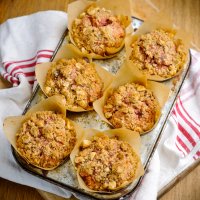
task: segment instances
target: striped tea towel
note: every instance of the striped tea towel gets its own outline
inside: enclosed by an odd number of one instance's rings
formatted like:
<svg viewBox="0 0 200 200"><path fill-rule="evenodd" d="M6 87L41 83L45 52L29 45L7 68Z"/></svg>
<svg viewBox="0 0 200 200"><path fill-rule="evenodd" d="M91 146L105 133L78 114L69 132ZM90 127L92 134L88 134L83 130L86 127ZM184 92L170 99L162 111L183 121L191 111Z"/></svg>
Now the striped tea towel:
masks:
<svg viewBox="0 0 200 200"><path fill-rule="evenodd" d="M2 133L2 124L4 117L12 115L20 115L27 101L30 97L35 78L34 68L37 63L48 62L67 25L67 17L66 13L55 11L46 11L27 16L17 18L9 20L0 26L0 74L7 80L13 84L12 88L0 90L0 171L0 177L19 183L27 185L66 197L68 197L72 194L60 188L39 179L23 171L13 159L9 144ZM158 156L155 155L144 179L132 198L141 200L146 199L150 200L156 199L156 192L164 186L178 174L188 166L193 163L195 159L199 158L199 152L200 142L198 129L200 122L199 114L200 108L198 104L200 98L198 88L200 79L197 74L200 72L200 54L192 49L192 64L189 75L185 83L168 123L165 131L158 147ZM79 196L80 200L85 198ZM158 179L160 171L160 178Z"/></svg>
<svg viewBox="0 0 200 200"><path fill-rule="evenodd" d="M198 159L200 158L200 92L199 88L200 84L200 53L191 49L192 60L188 76L184 83L179 96L168 121L167 126L160 141L157 149L159 153L160 165L160 176L159 181L158 190L162 189L165 186L174 178Z"/></svg>
<svg viewBox="0 0 200 200"><path fill-rule="evenodd" d="M1 69L1 76L5 79L12 83L13 83L13 87L18 86L20 82L19 79L19 75L25 75L30 85L34 85L33 84L35 80L35 65L44 62L48 62L51 57L53 53L53 50L47 50L43 49L45 50L39 50L36 52L36 56L35 56L32 58L26 60L14 61L4 62L3 64L4 68Z"/></svg>
<svg viewBox="0 0 200 200"><path fill-rule="evenodd" d="M176 145L180 152L182 152L183 157L187 156L187 155L192 153L192 155L194 159L198 159L200 156L200 148L198 148L198 144L200 136L200 116L199 109L197 109L199 106L200 102L199 95L199 91L198 91L200 84L199 75L200 77L200 64L199 59L200 55L198 52L192 51L193 57L192 62L192 66L188 77L184 84L184 85L183 89L182 89L177 102L173 110L172 114L172 118L174 122L178 129L176 139Z"/></svg>

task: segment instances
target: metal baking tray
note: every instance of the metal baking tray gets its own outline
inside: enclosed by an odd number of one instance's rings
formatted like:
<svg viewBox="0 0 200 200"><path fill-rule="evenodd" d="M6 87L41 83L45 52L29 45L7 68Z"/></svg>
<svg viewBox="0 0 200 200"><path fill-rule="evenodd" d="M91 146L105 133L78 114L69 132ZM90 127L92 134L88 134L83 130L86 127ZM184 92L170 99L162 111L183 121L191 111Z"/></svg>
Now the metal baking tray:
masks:
<svg viewBox="0 0 200 200"><path fill-rule="evenodd" d="M78 181L77 183L76 173L70 159L66 160L62 165L55 169L51 171L47 171L41 170L32 166L28 164L20 157L16 151L12 147L12 152L14 157L16 161L24 170L33 175L66 189L67 190L74 193L77 198L84 199L126 199L132 194L140 183L142 179L142 177L136 180L127 187L117 191L110 193L93 193L87 192L79 188ZM157 125L153 130L148 133L141 136L142 145L141 146L141 159L145 170L147 169L163 131L169 116L180 90L187 75L189 70L191 58L190 52L189 54L188 62L185 67L181 74L174 78L164 82L162 82L171 88L171 89L169 98L162 110L162 114ZM77 113L68 112L67 117L76 122L85 128L94 128L99 130L103 130L110 129L109 125L102 121L98 115L95 111L91 111L87 112ZM101 65L106 69L114 74L115 74L124 60L125 56L125 49L121 50L116 57L106 60L95 60L95 62ZM24 110L23 114L25 114L30 107L38 102L45 97L40 88L38 84L35 88L33 93ZM60 47L68 41L68 30L66 30L59 42L51 59L52 62ZM133 16L132 21L133 28L136 29L142 24L142 20L134 17Z"/></svg>

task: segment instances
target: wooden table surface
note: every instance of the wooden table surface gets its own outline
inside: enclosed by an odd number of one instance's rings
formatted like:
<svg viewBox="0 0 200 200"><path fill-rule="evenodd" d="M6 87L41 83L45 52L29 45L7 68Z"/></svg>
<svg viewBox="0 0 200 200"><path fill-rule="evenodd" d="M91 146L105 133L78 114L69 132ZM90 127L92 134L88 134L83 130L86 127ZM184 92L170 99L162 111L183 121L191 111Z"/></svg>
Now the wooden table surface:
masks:
<svg viewBox="0 0 200 200"><path fill-rule="evenodd" d="M192 33L192 37L193 47L200 50L200 39L199 35L200 31L200 0L154 0L150 2L153 2L156 6L156 7L164 11L168 15L172 16L176 24L180 27L184 28ZM67 0L53 0L49 1L45 0L0 0L0 23L1 23L10 18L29 14L37 11L48 10L65 10L68 2ZM168 192L160 200L200 200L200 165L198 165L192 172L185 177ZM43 199L40 194L36 190L32 188L7 181L0 178L0 200L41 200ZM135 6L134 14L144 18L148 18L154 11L154 9L150 9L140 0L132 0ZM54 196L50 198L50 194L42 193L42 196L46 199L58 200L61 199ZM10 85L6 83L0 78L0 88L7 87Z"/></svg>

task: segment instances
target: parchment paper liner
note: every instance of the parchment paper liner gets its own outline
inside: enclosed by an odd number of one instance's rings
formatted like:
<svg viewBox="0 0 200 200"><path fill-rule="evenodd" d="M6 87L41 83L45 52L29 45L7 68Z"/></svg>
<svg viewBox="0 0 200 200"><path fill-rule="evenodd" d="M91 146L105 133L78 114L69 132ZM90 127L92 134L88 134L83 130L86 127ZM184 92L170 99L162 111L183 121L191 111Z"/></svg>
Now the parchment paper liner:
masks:
<svg viewBox="0 0 200 200"><path fill-rule="evenodd" d="M65 99L60 96L56 95L44 100L37 104L32 107L25 115L21 116L14 116L8 117L4 120L3 127L4 133L11 144L21 157L29 164L31 164L31 165L44 170L52 170L59 166L59 165L63 163L63 162L69 155L64 159L57 165L55 167L47 168L43 168L30 162L28 159L21 155L16 146L16 134L19 130L24 122L29 118L33 115L32 114L38 111L55 111L66 116L66 110L63 106L63 101L65 101ZM74 125L76 134L77 142L83 135L83 130L76 124L72 121L70 119L70 122Z"/></svg>
<svg viewBox="0 0 200 200"><path fill-rule="evenodd" d="M161 115L161 110L168 98L170 90L168 87L161 83L156 82L152 81L147 81L146 77L137 69L131 61L127 60L126 60L123 65L117 73L115 78L108 88L107 88L102 97L93 103L94 110L99 114L102 119L103 120L112 126L112 124L108 121L104 115L103 111L103 107L105 103L108 98L118 87L127 83L136 83L140 84L144 86L148 89L152 91L159 104L157 107L156 112L155 123L153 127L149 130L145 132L141 133L142 134L146 133L152 130L156 125Z"/></svg>
<svg viewBox="0 0 200 200"><path fill-rule="evenodd" d="M140 151L141 142L140 135L137 133L127 129L121 128L119 129L112 129L101 132L97 130L93 129L85 129L85 133L81 140L77 143L70 155L70 158L75 168L75 162L74 164L75 156L79 153L79 149L81 145L83 140L88 139L86 140L91 140L93 136L97 136L106 135L110 138L115 137L120 140L129 143L133 150L137 155L139 158L138 169L136 170L135 177L133 177L133 179L127 182L114 190L112 191L115 191L125 187L132 182L144 174L144 171L141 160L139 154L140 156L139 149ZM106 193L110 193L112 192L102 191L97 191L89 189L79 174L78 170L77 172L77 177L80 187L87 191L91 192Z"/></svg>
<svg viewBox="0 0 200 200"><path fill-rule="evenodd" d="M68 26L70 39L72 43L76 46L76 44L73 39L71 34L73 21L83 12L90 6L92 5L107 9L112 11L113 14L116 15L120 16L121 20L125 26L126 27L130 24L131 20L131 5L130 0L117 0L113 1L101 0L94 2L95 1L80 0L78 1L76 1L69 4L68 7L67 14L68 12ZM111 48L109 49L110 53L111 54L107 56L103 56L93 53L87 54L87 57L97 59L105 59L110 58L115 56L117 52L119 52L124 46L124 42L122 42L121 46L118 48ZM129 17L128 18L128 21L125 16Z"/></svg>
<svg viewBox="0 0 200 200"><path fill-rule="evenodd" d="M72 44L68 44L63 46L59 49L59 50L54 60L55 62L62 58L70 59L73 58L83 58L86 56L80 52L78 52L76 46L75 48ZM47 62L49 63L44 63L36 65L35 71L37 80L42 90L46 96L49 96L45 93L44 89L44 85L46 80L47 73L52 64L51 62ZM114 76L106 70L100 66L94 63L92 63L95 67L96 70L98 74L102 80L104 85L103 90L104 91L112 81ZM89 109L86 110L81 107L76 106L78 107L70 108L70 107L66 105L66 109L75 112L81 112L86 111L93 110L93 108Z"/></svg>
<svg viewBox="0 0 200 200"><path fill-rule="evenodd" d="M184 68L189 62L189 47L191 38L191 34L188 33L183 30L174 27L173 24L172 20L168 17L168 18L164 15L160 13L159 13L143 23L135 33L133 35L133 29L131 25L128 26L126 30L127 32L125 40L126 57L128 60L131 54L132 50L132 49L130 45L135 41L142 35L150 32L157 29L163 29L167 31L174 32L176 33L175 36L176 39L182 39L182 41L184 45L185 46L184 51L186 54L186 61L187 62L183 63L182 69L181 69L174 75L170 77L166 78L164 78L158 75L151 75L140 70L142 72L147 76L147 79L157 81L164 81L172 78L176 76L181 73Z"/></svg>

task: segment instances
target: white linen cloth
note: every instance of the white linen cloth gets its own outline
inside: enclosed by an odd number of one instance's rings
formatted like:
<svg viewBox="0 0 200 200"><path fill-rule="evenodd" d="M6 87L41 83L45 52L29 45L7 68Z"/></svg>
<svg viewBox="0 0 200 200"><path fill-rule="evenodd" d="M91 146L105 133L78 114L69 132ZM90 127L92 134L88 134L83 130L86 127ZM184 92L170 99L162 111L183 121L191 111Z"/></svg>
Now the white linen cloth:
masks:
<svg viewBox="0 0 200 200"><path fill-rule="evenodd" d="M13 83L13 87L8 89L0 89L0 177L22 184L26 185L59 195L65 197L70 197L71 193L29 174L19 167L12 155L10 145L3 133L2 128L3 121L5 117L21 114L31 94L34 81L34 66L38 63L48 61L67 26L67 17L66 13L58 11L45 11L30 15L9 20L0 26L0 73L4 78ZM192 66L190 71L190 75L185 83L177 105L172 114L166 128L158 147L158 152L154 156L146 174L140 186L131 198L138 200L155 200L157 195L157 190L162 188L180 172L190 165L194 160L199 158L200 143L198 130L200 122L198 121L200 113L199 104L200 93L198 89L200 79L195 74L200 71L200 54L192 50ZM77 196L81 199L85 199L83 196ZM180 117L182 112L184 117Z"/></svg>

